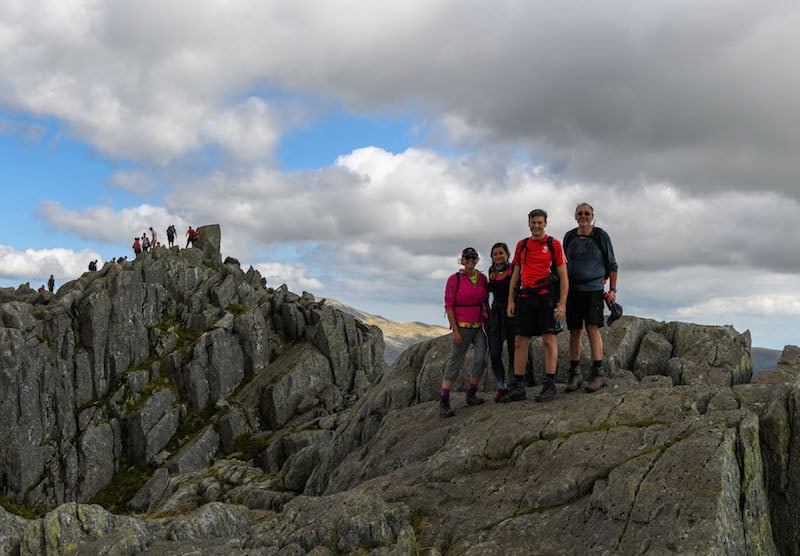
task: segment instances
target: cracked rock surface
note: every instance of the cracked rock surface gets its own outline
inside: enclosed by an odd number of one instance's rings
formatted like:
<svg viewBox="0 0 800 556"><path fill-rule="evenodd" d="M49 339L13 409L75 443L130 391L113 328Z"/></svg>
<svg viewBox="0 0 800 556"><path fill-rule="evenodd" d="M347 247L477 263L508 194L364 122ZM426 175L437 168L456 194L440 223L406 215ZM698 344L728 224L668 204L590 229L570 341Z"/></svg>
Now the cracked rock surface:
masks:
<svg viewBox="0 0 800 556"><path fill-rule="evenodd" d="M800 434L800 348L787 346L776 368L752 376L749 334L722 327L660 322L627 316L602 331L610 385L596 393L564 393L567 335L559 335L558 398L545 404L532 401L543 376L540 340L531 341L528 401L465 406L466 372L456 383L452 399L455 418L439 418L438 389L452 339L449 335L412 346L384 370L380 333L307 295L268 288L255 270L242 271L235 260L220 261L214 228L199 249L169 250L86 275L54 296L25 291L0 291L0 442L0 554L21 554L315 554L800 554ZM97 492L119 492L112 509L91 501ZM141 477L133 491L108 490L138 472ZM490 399L496 385L487 372L480 394ZM18 506L39 514L35 517L14 514Z"/></svg>

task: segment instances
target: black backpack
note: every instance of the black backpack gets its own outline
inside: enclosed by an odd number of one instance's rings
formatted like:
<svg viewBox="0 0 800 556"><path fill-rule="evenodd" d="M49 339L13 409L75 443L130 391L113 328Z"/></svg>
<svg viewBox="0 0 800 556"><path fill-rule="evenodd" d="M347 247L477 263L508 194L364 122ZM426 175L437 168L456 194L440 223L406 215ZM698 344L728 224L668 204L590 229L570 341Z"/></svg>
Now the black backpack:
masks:
<svg viewBox="0 0 800 556"><path fill-rule="evenodd" d="M595 242L603 257L605 268L605 273L604 280L607 280L610 276L610 263L608 254L607 245L602 240L602 234L603 230L595 225L589 235ZM577 236L577 229L570 230L565 236L563 248L566 254L569 243Z"/></svg>

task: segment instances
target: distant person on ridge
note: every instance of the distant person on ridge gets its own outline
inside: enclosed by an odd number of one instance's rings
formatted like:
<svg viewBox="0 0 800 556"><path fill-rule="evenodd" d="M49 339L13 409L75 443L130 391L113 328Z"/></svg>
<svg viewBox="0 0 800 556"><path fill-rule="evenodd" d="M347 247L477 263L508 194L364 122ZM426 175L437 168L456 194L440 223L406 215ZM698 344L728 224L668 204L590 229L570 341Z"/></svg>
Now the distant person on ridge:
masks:
<svg viewBox="0 0 800 556"><path fill-rule="evenodd" d="M568 269L570 287L567 302L566 322L570 333L570 356L569 381L565 391L570 392L578 390L583 382L580 367L580 360L582 330L585 326L590 345L592 361L591 380L584 388L586 392L594 392L606 386L608 382L603 369L603 344L600 330L603 326L603 307L605 298L616 303L618 267L610 237L605 231L593 225L594 207L584 202L577 205L575 215L578 227L568 231L564 237L563 245L569 262ZM609 292L604 294L604 280L609 279Z"/></svg>
<svg viewBox="0 0 800 556"><path fill-rule="evenodd" d="M545 371L544 383L541 392L535 396L535 400L541 402L552 400L557 396L555 381L558 351L555 335L558 331L555 323L564 319L569 286L565 257L560 243L556 239L546 235L547 212L542 209L534 209L528 215L528 225L532 235L517 242L513 262L513 272L510 281L507 314L510 318L516 316L516 328L514 362L514 374L509 385L509 393L501 401L509 402L527 399L524 376L527 364L529 339L534 336L542 336ZM517 295L517 284L521 285Z"/></svg>
<svg viewBox="0 0 800 556"><path fill-rule="evenodd" d="M133 242L132 248L136 256L138 256L142 251L141 245L139 237L135 237L134 244Z"/></svg>
<svg viewBox="0 0 800 556"><path fill-rule="evenodd" d="M198 232L189 225L187 232L187 240L186 249L191 245L193 247L199 236Z"/></svg>
<svg viewBox="0 0 800 556"><path fill-rule="evenodd" d="M173 246L176 235L177 235L175 226L171 224L166 230L168 242L168 246L171 247Z"/></svg>
<svg viewBox="0 0 800 556"><path fill-rule="evenodd" d="M151 247L151 243L147 236L146 232L142 234L142 241L141 245L142 249L143 252L147 252L149 251Z"/></svg>
<svg viewBox="0 0 800 556"><path fill-rule="evenodd" d="M55 281L54 276L55 275L51 274L48 281L48 289L50 293L54 293Z"/></svg>
<svg viewBox="0 0 800 556"><path fill-rule="evenodd" d="M467 406L478 405L484 403L483 399L477 396L477 387L484 370L487 344L483 323L488 315L488 278L476 268L479 258L477 251L470 246L462 251L460 261L464 268L449 277L446 284L444 297L446 314L453 334L453 344L450 356L444 368L440 401L440 416L451 417L455 415L450 405L450 392L470 345L474 345L474 359L466 399Z"/></svg>
<svg viewBox="0 0 800 556"><path fill-rule="evenodd" d="M512 268L509 261L510 253L507 245L501 241L493 245L491 251L492 265L488 273L488 288L493 297L486 326L491 364L494 372L498 388L495 398L495 402L501 401L508 393L508 384L506 372L513 374L514 370L513 364L515 329L515 318L507 316L507 307L509 292L509 285L512 273ZM508 366L504 366L502 358L503 344L507 345L508 359Z"/></svg>
<svg viewBox="0 0 800 556"><path fill-rule="evenodd" d="M91 260L88 266L88 270L91 271L96 271L97 269L97 260Z"/></svg>

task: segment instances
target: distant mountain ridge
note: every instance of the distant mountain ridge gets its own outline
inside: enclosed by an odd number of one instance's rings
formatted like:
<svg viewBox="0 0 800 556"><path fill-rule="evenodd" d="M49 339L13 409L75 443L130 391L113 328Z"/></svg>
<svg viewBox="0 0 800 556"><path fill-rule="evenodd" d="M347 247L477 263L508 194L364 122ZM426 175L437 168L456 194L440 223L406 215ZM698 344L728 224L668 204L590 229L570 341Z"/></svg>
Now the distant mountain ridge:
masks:
<svg viewBox="0 0 800 556"><path fill-rule="evenodd" d="M326 303L340 310L357 318L366 324L377 326L383 333L385 346L384 359L387 364L392 364L405 349L417 343L438 337L450 333L449 328L418 322L398 322L390 320L378 315L374 315L354 308L332 298L326 298Z"/></svg>
<svg viewBox="0 0 800 556"><path fill-rule="evenodd" d="M764 369L771 369L776 367L783 351L779 350L757 347L751 347L751 356L754 373Z"/></svg>

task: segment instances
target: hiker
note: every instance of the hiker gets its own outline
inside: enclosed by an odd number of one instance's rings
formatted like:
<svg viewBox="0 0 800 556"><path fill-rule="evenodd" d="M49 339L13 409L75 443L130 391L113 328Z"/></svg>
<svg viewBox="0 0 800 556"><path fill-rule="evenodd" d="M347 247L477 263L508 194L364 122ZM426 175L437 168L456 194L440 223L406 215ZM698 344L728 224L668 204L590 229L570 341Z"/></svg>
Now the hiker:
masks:
<svg viewBox="0 0 800 556"><path fill-rule="evenodd" d="M198 232L191 227L193 226L189 226L187 233L187 241L186 247L187 249L191 243L192 248L199 237Z"/></svg>
<svg viewBox="0 0 800 556"><path fill-rule="evenodd" d="M542 209L534 209L527 215L531 236L518 241L514 254L512 276L510 280L507 314L510 318L516 316L516 328L514 359L514 374L509 382L509 392L501 401L508 402L527 399L524 378L528 357L528 348L530 337L542 336L545 373L543 388L535 397L536 402L552 401L557 395L555 380L558 350L556 341L557 325L564 318L569 287L565 257L559 241L545 234L548 213Z"/></svg>
<svg viewBox="0 0 800 556"><path fill-rule="evenodd" d="M175 226L171 224L166 230L168 242L168 246L171 247L173 246L175 237L177 235Z"/></svg>
<svg viewBox="0 0 800 556"><path fill-rule="evenodd" d="M148 238L146 233L142 233L142 241L141 245L142 249L143 252L147 252L150 250L151 244L150 240Z"/></svg>
<svg viewBox="0 0 800 556"><path fill-rule="evenodd" d="M91 260L88 266L88 270L91 271L96 271L97 269L97 260Z"/></svg>
<svg viewBox="0 0 800 556"><path fill-rule="evenodd" d="M54 274L51 274L47 283L49 292L52 293L54 292L55 284Z"/></svg>
<svg viewBox="0 0 800 556"><path fill-rule="evenodd" d="M575 208L575 216L578 226L565 234L563 243L566 255L569 261L568 270L570 286L567 302L566 324L570 334L570 354L569 381L565 391L570 392L578 390L583 384L580 363L582 329L585 327L590 344L592 361L591 380L583 389L587 392L596 392L608 384L603 367L603 344L600 330L603 326L603 301L616 302L618 267L609 235L600 228L593 226L594 208L584 201ZM604 282L609 279L609 291L604 295Z"/></svg>
<svg viewBox="0 0 800 556"><path fill-rule="evenodd" d="M157 235L153 227L149 227L150 232L151 232L150 238L151 245L155 247L158 244Z"/></svg>
<svg viewBox="0 0 800 556"><path fill-rule="evenodd" d="M135 237L134 243L133 243L132 247L136 256L138 256L142 251L141 245L139 237Z"/></svg>
<svg viewBox="0 0 800 556"><path fill-rule="evenodd" d="M474 359L466 397L467 406L472 406L484 403L483 399L477 396L477 387L484 369L487 343L483 325L488 315L488 278L476 268L479 258L477 251L470 246L462 251L460 262L464 268L449 277L446 284L444 297L446 314L453 334L453 344L450 356L444 368L440 401L440 416L451 417L455 415L450 405L450 392L470 345L474 345Z"/></svg>
<svg viewBox="0 0 800 556"><path fill-rule="evenodd" d="M514 318L507 316L507 306L512 268L509 260L510 254L508 247L504 242L498 242L493 245L491 250L492 264L488 274L488 288L493 297L486 326L489 353L498 388L495 397L495 402L501 401L508 393L508 386L506 371L513 373L513 364L515 331ZM503 366L502 353L504 343L508 353L508 367Z"/></svg>
<svg viewBox="0 0 800 556"><path fill-rule="evenodd" d="M37 292L40 293L44 293L46 290L45 285L43 284L38 288Z"/></svg>

